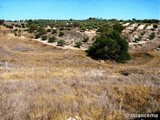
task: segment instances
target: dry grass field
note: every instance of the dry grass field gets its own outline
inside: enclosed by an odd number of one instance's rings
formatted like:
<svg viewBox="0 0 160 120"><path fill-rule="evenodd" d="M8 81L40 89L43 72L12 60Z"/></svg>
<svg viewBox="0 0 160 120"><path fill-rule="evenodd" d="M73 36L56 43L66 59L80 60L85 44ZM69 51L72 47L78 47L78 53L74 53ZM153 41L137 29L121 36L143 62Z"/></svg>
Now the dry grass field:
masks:
<svg viewBox="0 0 160 120"><path fill-rule="evenodd" d="M138 52L133 50L131 51L133 59L126 63L117 63L110 61L97 61L90 58L85 51L77 50L65 50L51 46L46 45L26 38L0 34L0 120L66 120L70 117L74 118L77 120L117 120L130 119L125 116L128 113L150 113L160 111L160 52L153 50L143 51L139 50Z"/></svg>

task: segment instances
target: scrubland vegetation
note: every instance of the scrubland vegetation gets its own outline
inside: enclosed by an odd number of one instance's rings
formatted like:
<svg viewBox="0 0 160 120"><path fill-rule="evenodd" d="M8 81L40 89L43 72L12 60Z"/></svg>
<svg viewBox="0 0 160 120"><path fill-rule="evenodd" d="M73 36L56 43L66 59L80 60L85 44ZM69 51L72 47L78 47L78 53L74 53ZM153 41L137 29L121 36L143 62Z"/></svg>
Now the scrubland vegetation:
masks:
<svg viewBox="0 0 160 120"><path fill-rule="evenodd" d="M140 113L152 113L160 111L160 63L160 54L159 50L160 42L158 35L160 35L159 28L159 21L155 20L137 20L135 19L126 21L120 20L107 20L92 18L85 20L29 20L17 22L18 21L6 21L0 20L0 90L0 119L5 120L68 120L68 118L73 118L76 120L128 120L127 114Z"/></svg>

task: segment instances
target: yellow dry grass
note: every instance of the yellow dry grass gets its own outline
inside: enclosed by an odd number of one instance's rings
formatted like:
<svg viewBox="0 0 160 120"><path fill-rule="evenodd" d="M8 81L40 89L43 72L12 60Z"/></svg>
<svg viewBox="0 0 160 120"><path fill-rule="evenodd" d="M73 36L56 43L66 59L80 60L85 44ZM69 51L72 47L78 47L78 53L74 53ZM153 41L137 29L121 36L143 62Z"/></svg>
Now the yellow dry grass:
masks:
<svg viewBox="0 0 160 120"><path fill-rule="evenodd" d="M50 46L42 45L41 43L35 42L25 38L21 38L5 35L0 35L0 102L0 119L27 120L37 120L41 119L46 120L65 120L70 117L74 118L77 116L83 120L118 120L127 119L124 114L137 112L140 113L153 112L158 111L160 107L159 80L160 76L159 71L159 53L153 51L147 53L152 56L147 56L143 53L132 53L134 59L129 62L124 64L116 63L111 61L101 62L92 59L88 57L85 51L75 50L63 50Z"/></svg>

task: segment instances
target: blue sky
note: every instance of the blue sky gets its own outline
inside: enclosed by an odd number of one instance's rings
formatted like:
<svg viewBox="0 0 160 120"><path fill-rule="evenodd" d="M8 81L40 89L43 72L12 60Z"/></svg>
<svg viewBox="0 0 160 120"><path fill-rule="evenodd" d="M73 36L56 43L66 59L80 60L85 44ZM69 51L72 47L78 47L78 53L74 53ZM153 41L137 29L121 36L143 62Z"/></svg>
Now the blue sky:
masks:
<svg viewBox="0 0 160 120"><path fill-rule="evenodd" d="M29 19L71 19L69 18L78 19L86 19L90 17L92 17L110 19L114 18L119 19L130 19L134 18L139 19L160 19L160 0L0 0L0 19L12 20Z"/></svg>

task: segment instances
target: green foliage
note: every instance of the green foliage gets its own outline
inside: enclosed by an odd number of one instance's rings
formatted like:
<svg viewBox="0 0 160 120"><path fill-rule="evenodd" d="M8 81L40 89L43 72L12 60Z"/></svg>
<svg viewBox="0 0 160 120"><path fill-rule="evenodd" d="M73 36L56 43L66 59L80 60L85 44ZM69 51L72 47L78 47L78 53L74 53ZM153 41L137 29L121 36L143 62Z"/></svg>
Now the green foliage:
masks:
<svg viewBox="0 0 160 120"><path fill-rule="evenodd" d="M43 40L47 40L48 36L47 38L47 35L42 35L41 38Z"/></svg>
<svg viewBox="0 0 160 120"><path fill-rule="evenodd" d="M71 28L67 28L68 31L71 31Z"/></svg>
<svg viewBox="0 0 160 120"><path fill-rule="evenodd" d="M147 23L143 29L144 31L148 26L148 25Z"/></svg>
<svg viewBox="0 0 160 120"><path fill-rule="evenodd" d="M17 24L16 23L15 27L21 28L21 25Z"/></svg>
<svg viewBox="0 0 160 120"><path fill-rule="evenodd" d="M47 33L44 27L41 26L37 28L37 33L40 33L38 34L43 35Z"/></svg>
<svg viewBox="0 0 160 120"><path fill-rule="evenodd" d="M64 36L64 32L60 32L59 35L59 37Z"/></svg>
<svg viewBox="0 0 160 120"><path fill-rule="evenodd" d="M118 23L120 22L118 22L113 25L113 29L120 33L121 33L123 29L124 29L126 28L122 25Z"/></svg>
<svg viewBox="0 0 160 120"><path fill-rule="evenodd" d="M142 37L145 33L145 31L144 31L141 33Z"/></svg>
<svg viewBox="0 0 160 120"><path fill-rule="evenodd" d="M54 29L52 30L52 34L57 33L57 31L58 30Z"/></svg>
<svg viewBox="0 0 160 120"><path fill-rule="evenodd" d="M16 32L19 30L17 29L12 30L15 32Z"/></svg>
<svg viewBox="0 0 160 120"><path fill-rule="evenodd" d="M56 39L53 35L53 37L49 37L48 42L48 43L52 43L56 41Z"/></svg>
<svg viewBox="0 0 160 120"><path fill-rule="evenodd" d="M82 42L88 42L89 38L90 37L84 37Z"/></svg>
<svg viewBox="0 0 160 120"><path fill-rule="evenodd" d="M63 31L64 29L64 27L60 27L60 31Z"/></svg>
<svg viewBox="0 0 160 120"><path fill-rule="evenodd" d="M127 41L120 36L120 33L112 29L107 30L107 32L104 28L105 31L102 31L102 34L98 37L97 37L95 42L89 47L88 54L92 57L98 59L104 59L104 60L108 59L115 60L121 62L128 60L132 59L131 58L130 54L128 52L128 48L129 46Z"/></svg>
<svg viewBox="0 0 160 120"><path fill-rule="evenodd" d="M81 30L79 31L83 32L87 29L84 27L83 27L79 29Z"/></svg>
<svg viewBox="0 0 160 120"><path fill-rule="evenodd" d="M14 35L17 36L17 33L15 31Z"/></svg>
<svg viewBox="0 0 160 120"><path fill-rule="evenodd" d="M156 24L154 24L153 27L153 28L157 29L155 28L158 28L158 25Z"/></svg>
<svg viewBox="0 0 160 120"><path fill-rule="evenodd" d="M139 38L135 38L134 42L138 42L142 39Z"/></svg>
<svg viewBox="0 0 160 120"><path fill-rule="evenodd" d="M150 34L148 38L150 40L154 39L155 37L155 33L154 32Z"/></svg>
<svg viewBox="0 0 160 120"><path fill-rule="evenodd" d="M10 29L13 29L13 27L14 26L10 25L3 24L4 26Z"/></svg>
<svg viewBox="0 0 160 120"><path fill-rule="evenodd" d="M118 22L121 22L115 19L108 20L106 19L91 18L84 20L72 20L74 19L70 20L42 20L44 19L38 20L26 20L28 28L29 27L32 25L42 26L45 27L43 26L48 26L48 25L53 29L54 27L61 28L68 27L72 28L77 27L75 28L79 27L82 31L83 28L87 28L91 29L98 28L108 23L108 24L112 24L113 25L118 24ZM134 19L132 20L126 20L122 22L127 23L127 22L132 23L136 23L134 22L141 23L151 23L158 24L159 20L152 19L150 20L138 20Z"/></svg>
<svg viewBox="0 0 160 120"><path fill-rule="evenodd" d="M74 47L80 48L81 45L82 47L82 43L83 42L80 41L76 42Z"/></svg>
<svg viewBox="0 0 160 120"><path fill-rule="evenodd" d="M146 19L141 21L144 23L158 23L160 21L156 19Z"/></svg>
<svg viewBox="0 0 160 120"><path fill-rule="evenodd" d="M32 33L36 30L38 29L38 25L34 24L33 24L29 27L28 32Z"/></svg>
<svg viewBox="0 0 160 120"><path fill-rule="evenodd" d="M56 25L52 23L48 25L53 29L53 27Z"/></svg>
<svg viewBox="0 0 160 120"><path fill-rule="evenodd" d="M47 32L51 32L51 29L47 29Z"/></svg>
<svg viewBox="0 0 160 120"><path fill-rule="evenodd" d="M138 27L136 27L138 26L134 27L134 31L136 31Z"/></svg>
<svg viewBox="0 0 160 120"><path fill-rule="evenodd" d="M106 24L102 26L96 31L99 32L102 34L108 31L111 27L109 24Z"/></svg>
<svg viewBox="0 0 160 120"><path fill-rule="evenodd" d="M39 37L42 36L38 33L35 34L35 39L41 38Z"/></svg>
<svg viewBox="0 0 160 120"><path fill-rule="evenodd" d="M62 39L61 39L57 41L57 45L59 46L63 46L65 43L66 42Z"/></svg>
<svg viewBox="0 0 160 120"><path fill-rule="evenodd" d="M25 28L25 25L22 25L22 28Z"/></svg>
<svg viewBox="0 0 160 120"><path fill-rule="evenodd" d="M1 20L0 18L0 25L3 25L4 21L5 20Z"/></svg>

